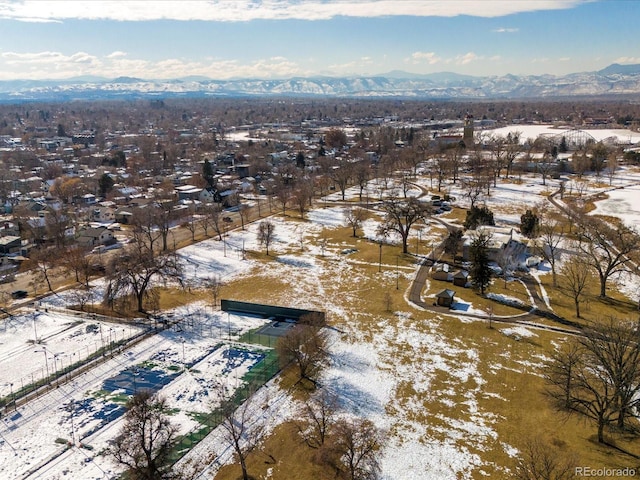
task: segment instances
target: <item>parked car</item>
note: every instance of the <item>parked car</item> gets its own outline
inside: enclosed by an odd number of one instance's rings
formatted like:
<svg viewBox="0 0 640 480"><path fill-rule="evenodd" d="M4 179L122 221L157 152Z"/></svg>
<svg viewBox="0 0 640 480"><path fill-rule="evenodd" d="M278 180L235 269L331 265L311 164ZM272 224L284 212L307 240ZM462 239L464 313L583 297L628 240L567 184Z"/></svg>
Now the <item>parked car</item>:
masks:
<svg viewBox="0 0 640 480"><path fill-rule="evenodd" d="M23 290L16 290L11 293L11 297L14 299L22 299L27 297L28 293L27 291Z"/></svg>

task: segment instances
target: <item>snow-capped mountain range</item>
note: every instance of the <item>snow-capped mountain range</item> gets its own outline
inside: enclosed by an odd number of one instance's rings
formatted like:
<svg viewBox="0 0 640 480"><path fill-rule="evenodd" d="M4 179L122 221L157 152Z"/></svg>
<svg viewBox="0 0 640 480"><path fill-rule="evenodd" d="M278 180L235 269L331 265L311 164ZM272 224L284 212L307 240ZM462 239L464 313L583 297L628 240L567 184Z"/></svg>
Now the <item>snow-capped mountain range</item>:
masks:
<svg viewBox="0 0 640 480"><path fill-rule="evenodd" d="M248 79L214 80L203 77L188 77L166 80L150 80L128 77L111 79L96 77L81 77L65 80L22 80L0 81L0 102L43 101L189 97L285 96L308 97L397 98L430 99L504 99L553 98L587 96L603 97L640 94L640 65L625 65L613 64L603 70L556 76L551 75L527 76L513 75L478 77L446 72L423 75L419 75L396 71L376 76L360 77L301 77L285 79Z"/></svg>

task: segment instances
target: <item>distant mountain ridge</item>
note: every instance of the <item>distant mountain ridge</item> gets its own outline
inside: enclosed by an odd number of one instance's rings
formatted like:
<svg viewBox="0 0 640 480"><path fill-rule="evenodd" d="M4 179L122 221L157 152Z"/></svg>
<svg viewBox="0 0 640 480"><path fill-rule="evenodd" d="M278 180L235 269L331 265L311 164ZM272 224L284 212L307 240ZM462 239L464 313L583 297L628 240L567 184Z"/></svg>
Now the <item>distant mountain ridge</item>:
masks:
<svg viewBox="0 0 640 480"><path fill-rule="evenodd" d="M280 79L249 79L215 80L200 76L187 76L175 79L149 80L126 76L110 79L93 76L76 77L64 80L20 80L0 81L0 102L50 101L188 97L226 97L269 96L381 98L440 99L513 99L570 97L583 96L615 96L640 94L640 64L630 65L613 64L599 71L568 74L563 76L545 75L510 75L481 77L445 72L421 75L400 71L392 71L385 74L372 76L334 77L321 76Z"/></svg>

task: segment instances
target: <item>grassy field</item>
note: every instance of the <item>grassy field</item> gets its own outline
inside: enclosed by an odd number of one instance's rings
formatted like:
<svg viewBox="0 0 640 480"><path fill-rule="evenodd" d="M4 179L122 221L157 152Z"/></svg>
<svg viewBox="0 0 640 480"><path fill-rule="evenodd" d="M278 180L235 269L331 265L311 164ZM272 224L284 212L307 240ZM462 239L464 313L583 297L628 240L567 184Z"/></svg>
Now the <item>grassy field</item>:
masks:
<svg viewBox="0 0 640 480"><path fill-rule="evenodd" d="M329 324L339 330L339 341L344 345L367 345L377 354L377 368L382 375L397 379L390 399L384 407L389 424L388 436L410 435L426 445L449 445L480 460L457 478L507 478L516 461L516 453L531 439L539 438L552 446L559 457L574 456L581 465L619 468L639 465L640 445L637 439L607 431L607 440L618 448L600 445L595 439L596 428L585 419L556 410L547 395L544 378L545 362L565 339L564 335L532 328L529 335L514 332L512 325L494 323L491 329L486 321L425 311L408 304L405 297L416 268L416 256L402 253L400 245L382 245L362 237L362 230L354 238L349 227L326 227L317 235L308 235L301 244L267 256L264 251L248 251L246 257L257 264L252 271L225 284L221 293L221 298L325 310ZM281 424L265 441L263 448L248 459L249 471L254 478L317 480L333 478L332 472L318 465L316 451L310 449L300 440L295 423ZM582 308L583 319L576 319L572 299L553 286L549 274L540 278L556 314L573 321L595 321L612 316L637 317L637 305L613 290L609 299L598 299L598 284L591 285ZM166 309L200 300L210 300L204 290L169 289L157 292L159 308ZM494 315L519 315L522 311L481 297L471 290L456 287L456 296L480 311L492 306ZM488 292L515 297L528 304L529 296L521 282L495 279ZM432 240L444 236L444 228L434 225L427 228L420 243L412 237L409 251L426 254ZM301 387L286 370L280 377L280 387L291 391L294 398L304 400L309 394L309 385ZM314 255L314 265L305 268L280 261L281 255L310 255ZM215 478L219 480L236 480L240 473L239 466L222 467ZM423 299L452 284L429 279ZM448 219L464 220L464 210L454 209ZM293 222L307 222L289 210L287 220ZM324 255L319 253L319 242L327 242ZM339 253L346 249L355 249L349 254Z"/></svg>
<svg viewBox="0 0 640 480"><path fill-rule="evenodd" d="M536 329L529 338L511 334L508 325L496 324L490 329L486 321L461 319L417 310L407 305L404 297L414 269L414 257L402 254L399 246L382 246L382 267L379 273L379 245L365 239L352 237L349 228L326 229L322 236L328 240L328 249L356 248L356 252L343 257L329 256L319 258L321 274L291 271L283 277L275 259L257 253L251 256L264 262L258 271L225 287L225 295L242 300L327 309L329 323L340 328L346 342L384 343L379 368L401 378L394 392L394 400L384 407L399 430L406 421L424 426L423 442L452 442L451 424L465 424L471 433L465 436L463 427L455 438L455 444L480 458L482 464L470 472L470 478L505 478L515 463L514 449L522 449L531 438L540 438L552 446L559 456L574 456L583 465L618 467L634 466L640 461L624 451L640 454L637 440L609 431L607 439L619 449L596 444L594 426L585 419L556 410L547 395L543 375L546 361L565 336ZM263 452L251 456L249 471L257 478L286 479L328 479L330 474L315 463L315 452L304 446L293 423L284 423L265 442ZM634 304L616 295L605 302L598 300L596 284L589 294L589 307L585 308L585 319L596 319L611 315L631 315ZM459 297L480 310L492 304L496 315L519 314L520 310L483 299L470 290L457 289ZM542 281L557 314L574 319L572 301L552 287L549 274ZM454 351L443 359L453 370L435 367L431 361L434 346L427 340L435 336ZM498 278L489 290L529 301L521 283L511 281L506 285ZM228 466L219 471L216 480L238 479L238 466ZM409 370L423 372L429 387L419 386L405 374ZM464 376L454 369L461 360L473 366L473 375ZM426 296L451 284L430 280ZM396 311L409 311L410 316L398 317ZM304 398L308 390L296 392L297 398ZM407 335L426 341L407 341ZM471 425L479 426L477 433Z"/></svg>

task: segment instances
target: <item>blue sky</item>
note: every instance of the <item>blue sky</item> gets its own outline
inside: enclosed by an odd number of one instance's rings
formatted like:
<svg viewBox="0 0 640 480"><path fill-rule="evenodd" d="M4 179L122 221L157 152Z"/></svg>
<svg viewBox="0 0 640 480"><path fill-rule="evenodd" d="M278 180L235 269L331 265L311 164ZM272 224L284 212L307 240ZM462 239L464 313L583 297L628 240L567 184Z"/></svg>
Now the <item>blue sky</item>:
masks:
<svg viewBox="0 0 640 480"><path fill-rule="evenodd" d="M640 15L640 0L444 0L220 0L198 1L0 1L0 79L56 79L88 75L115 77L124 75L151 79L174 78L195 75L217 79L238 78L274 78L321 75L337 76L382 74L396 69L422 74L447 71L473 75L535 74L562 74L600 69L612 63L640 63L640 43L637 32Z"/></svg>

